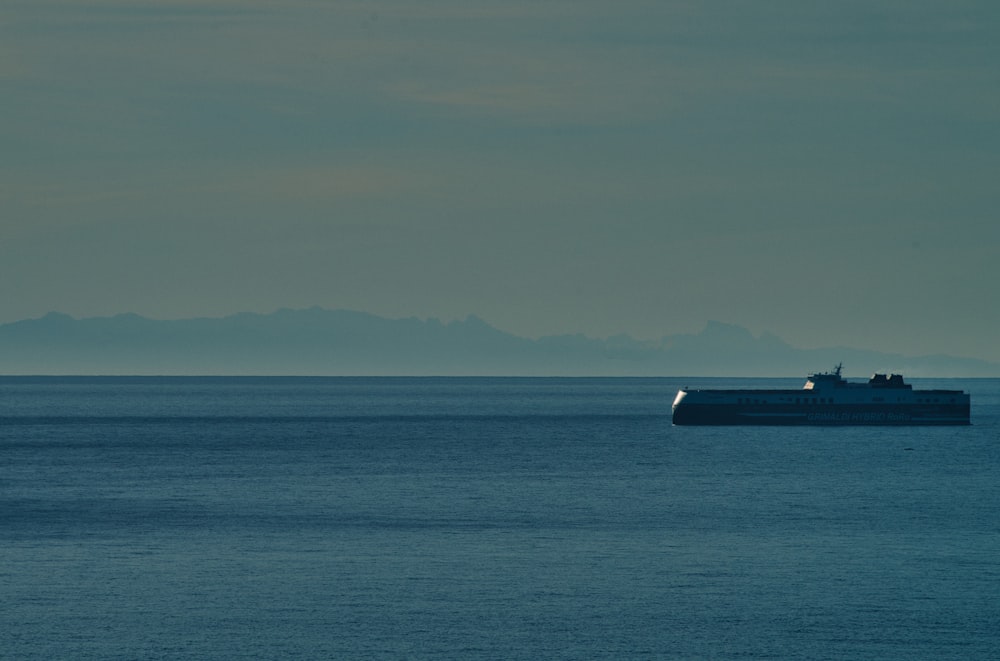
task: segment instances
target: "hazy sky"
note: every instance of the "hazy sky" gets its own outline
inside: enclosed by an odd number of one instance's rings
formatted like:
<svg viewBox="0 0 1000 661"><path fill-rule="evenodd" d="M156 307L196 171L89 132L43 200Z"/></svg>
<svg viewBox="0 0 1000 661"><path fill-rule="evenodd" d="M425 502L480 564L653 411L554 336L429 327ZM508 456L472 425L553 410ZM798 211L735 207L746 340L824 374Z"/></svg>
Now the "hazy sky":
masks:
<svg viewBox="0 0 1000 661"><path fill-rule="evenodd" d="M940 352L1000 360L1000 4L994 0L733 1L225 0L5 0L0 7L0 324L57 310L80 317L133 312L160 319L315 306L449 320L475 313L501 329L528 336L572 332L602 337L624 332L642 339L701 329L710 318L774 333L800 347L843 345L920 354Z"/></svg>

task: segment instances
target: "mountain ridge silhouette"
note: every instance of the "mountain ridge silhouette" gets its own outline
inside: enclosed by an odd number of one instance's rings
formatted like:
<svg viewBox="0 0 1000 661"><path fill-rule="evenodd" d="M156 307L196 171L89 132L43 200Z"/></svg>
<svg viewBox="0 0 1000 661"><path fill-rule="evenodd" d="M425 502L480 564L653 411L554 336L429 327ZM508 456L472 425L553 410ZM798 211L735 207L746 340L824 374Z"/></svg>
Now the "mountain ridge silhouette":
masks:
<svg viewBox="0 0 1000 661"><path fill-rule="evenodd" d="M913 377L980 377L1000 375L1000 365L988 361L944 355L912 356L845 347L798 349L770 332L756 336L741 326L712 320L699 333L668 335L654 341L637 340L623 334L601 339L579 334L551 335L532 340L500 330L474 314L448 323L435 318L389 318L355 310L315 308L282 309L267 314L244 312L222 317L157 320L130 313L78 319L59 312L0 325L0 373L11 375L283 375L594 376L804 376L842 362L849 367L845 373L857 377L876 371L900 372Z"/></svg>

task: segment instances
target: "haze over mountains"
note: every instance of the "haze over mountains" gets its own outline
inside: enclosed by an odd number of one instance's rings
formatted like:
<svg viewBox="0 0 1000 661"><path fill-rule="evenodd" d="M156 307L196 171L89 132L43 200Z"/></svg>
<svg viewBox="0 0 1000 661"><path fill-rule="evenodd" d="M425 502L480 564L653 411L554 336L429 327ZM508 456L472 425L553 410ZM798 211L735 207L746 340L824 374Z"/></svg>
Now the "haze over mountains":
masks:
<svg viewBox="0 0 1000 661"><path fill-rule="evenodd" d="M911 377L1000 376L1000 365L986 361L942 355L912 357L851 348L798 349L767 333L757 337L741 327L711 320L700 333L667 336L653 343L622 336L598 339L573 334L530 339L503 332L474 316L450 323L415 318L389 319L358 311L312 308L300 310L285 309L269 314L244 313L221 318L154 320L132 314L81 319L54 312L40 318L0 325L0 373L43 375L440 375L553 376L803 376L844 362L846 375L857 378L876 371L901 372Z"/></svg>

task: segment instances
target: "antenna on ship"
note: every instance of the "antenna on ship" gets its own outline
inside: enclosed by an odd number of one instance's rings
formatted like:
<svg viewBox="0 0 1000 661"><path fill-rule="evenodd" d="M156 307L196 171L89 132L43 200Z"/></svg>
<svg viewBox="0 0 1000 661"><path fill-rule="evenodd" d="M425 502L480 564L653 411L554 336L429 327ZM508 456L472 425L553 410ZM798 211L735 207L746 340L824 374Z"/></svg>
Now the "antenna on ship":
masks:
<svg viewBox="0 0 1000 661"><path fill-rule="evenodd" d="M842 362L841 362L837 364L835 368L834 373L837 377L840 377L841 375L842 366Z"/></svg>

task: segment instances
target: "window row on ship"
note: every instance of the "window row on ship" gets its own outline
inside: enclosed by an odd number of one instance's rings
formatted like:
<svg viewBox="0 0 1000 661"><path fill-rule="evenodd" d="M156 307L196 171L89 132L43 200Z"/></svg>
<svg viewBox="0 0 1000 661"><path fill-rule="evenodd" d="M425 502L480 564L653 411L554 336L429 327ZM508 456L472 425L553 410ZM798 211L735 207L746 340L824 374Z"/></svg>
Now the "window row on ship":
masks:
<svg viewBox="0 0 1000 661"><path fill-rule="evenodd" d="M833 399L821 397L817 398L812 397L808 398L802 398L796 397L793 402L796 404L804 403L811 404L822 404L833 403ZM775 400L748 398L738 398L738 404L763 404L774 403ZM794 398L780 398L776 401L783 402L792 403Z"/></svg>
<svg viewBox="0 0 1000 661"><path fill-rule="evenodd" d="M830 404L834 403L833 398L818 397L818 398L809 397L805 398L798 397L794 398L789 397L787 398L780 398L776 401L788 403L804 404ZM751 398L738 398L738 404L766 404L773 403L774 400ZM940 398L917 398L915 403L940 403ZM877 403L883 403L886 399L882 397L873 397L870 402ZM904 398L896 397L897 404L904 402ZM955 398L950 398L949 403L955 403ZM856 399L854 403L862 403Z"/></svg>

